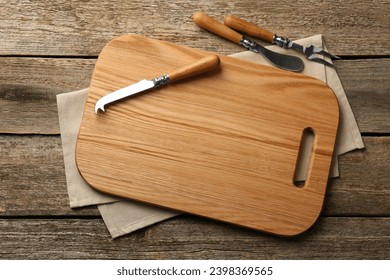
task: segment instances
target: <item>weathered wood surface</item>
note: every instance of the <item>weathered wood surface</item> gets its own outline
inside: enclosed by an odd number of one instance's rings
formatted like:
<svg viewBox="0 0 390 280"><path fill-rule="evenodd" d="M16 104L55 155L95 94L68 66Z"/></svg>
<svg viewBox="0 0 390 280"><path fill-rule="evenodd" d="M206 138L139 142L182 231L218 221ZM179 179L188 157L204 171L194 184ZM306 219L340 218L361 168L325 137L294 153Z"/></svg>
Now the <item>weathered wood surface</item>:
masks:
<svg viewBox="0 0 390 280"><path fill-rule="evenodd" d="M290 239L272 236L257 232L225 225L194 217L182 217L173 219L123 237L113 240L108 238L105 226L101 220L65 219L56 221L41 219L30 220L26 219L12 219L0 220L0 259L143 259L390 259L390 218L336 218L332 217L322 218L307 232L298 237Z"/></svg>
<svg viewBox="0 0 390 280"><path fill-rule="evenodd" d="M59 128L56 98L56 94L82 89L89 86L90 81L96 59L61 59L27 58L1 57L0 62L2 69L0 76L0 117L1 121L0 130L1 133L34 134L34 133L45 134L59 134Z"/></svg>
<svg viewBox="0 0 390 280"><path fill-rule="evenodd" d="M27 136L1 135L0 140L0 150L2 154L0 158L0 217L25 216L31 215L36 216L66 216L89 215L95 216L99 213L93 208L82 209L75 211L69 208L64 168L62 156L61 141L59 136ZM328 187L323 215L328 216L390 216L390 178L388 174L390 163L390 137L363 137L367 148L362 151L356 151L340 156L340 167L341 177L332 180Z"/></svg>
<svg viewBox="0 0 390 280"><path fill-rule="evenodd" d="M70 209L66 186L66 181L60 136L24 136L0 135L0 149L1 153L0 162L0 216L37 216L84 215L88 214L97 215L98 211L94 207L75 211Z"/></svg>
<svg viewBox="0 0 390 280"><path fill-rule="evenodd" d="M351 106L360 129L362 133L390 133L390 59L359 59L352 62L337 61L336 64L338 73Z"/></svg>
<svg viewBox="0 0 390 280"><path fill-rule="evenodd" d="M337 55L389 55L388 40L390 33L388 26L390 14L390 6L388 1L376 1L354 0L332 2L314 1L295 1L293 6L288 0L276 1L233 1L227 2L222 0L204 1L178 1L158 0L144 1L140 0L130 1L70 1L64 0L56 1L55 6L43 0L35 1L1 0L0 55L54 55L83 56L97 55L108 40L123 34L134 33L189 46L214 50L227 54L236 52L241 48L200 29L192 21L191 16L196 12L201 10L222 21L225 15L234 14L282 35L286 34L293 39L305 37L319 33L324 34L330 50Z"/></svg>
<svg viewBox="0 0 390 280"><path fill-rule="evenodd" d="M46 1L0 1L0 259L127 258L272 259L390 259L389 181L390 167L390 51L389 46L390 1L299 1L291 5L290 1L224 1L220 0L204 1L96 1L56 1L55 5ZM224 15L232 13L294 39L322 33L330 51L345 58L335 64L364 138L366 149L340 156L340 178L330 181L322 216L312 229L297 238L288 239L276 237L204 219L187 216L173 219L112 241L95 207L71 210L68 205L55 95L59 93L88 87L97 55L108 41L120 35L132 33L225 54L243 51L241 47L200 29L192 22L191 15L200 9L222 21Z"/></svg>
<svg viewBox="0 0 390 280"><path fill-rule="evenodd" d="M55 94L81 89L89 86L96 59L59 59L0 57L0 64L3 68L0 72L0 117L1 121L0 133L16 133L59 134L59 129ZM357 60L347 60L335 61L335 65L362 133L385 133L390 132L390 123L389 119L390 113L390 59L361 59Z"/></svg>

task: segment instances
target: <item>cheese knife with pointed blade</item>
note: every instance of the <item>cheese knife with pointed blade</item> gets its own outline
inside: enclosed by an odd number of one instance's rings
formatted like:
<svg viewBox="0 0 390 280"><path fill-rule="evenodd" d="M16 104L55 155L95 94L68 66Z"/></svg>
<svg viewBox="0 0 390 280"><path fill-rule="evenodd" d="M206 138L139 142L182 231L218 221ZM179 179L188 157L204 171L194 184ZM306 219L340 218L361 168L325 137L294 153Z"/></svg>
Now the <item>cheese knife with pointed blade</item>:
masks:
<svg viewBox="0 0 390 280"><path fill-rule="evenodd" d="M195 61L195 62L164 75L148 80L142 80L134 84L120 89L113 92L102 97L96 102L94 110L96 115L98 113L99 109L103 112L105 112L105 106L109 104L122 99L139 93L150 89L159 87L168 83L173 82L196 75L215 68L220 64L220 58L216 55L212 54Z"/></svg>

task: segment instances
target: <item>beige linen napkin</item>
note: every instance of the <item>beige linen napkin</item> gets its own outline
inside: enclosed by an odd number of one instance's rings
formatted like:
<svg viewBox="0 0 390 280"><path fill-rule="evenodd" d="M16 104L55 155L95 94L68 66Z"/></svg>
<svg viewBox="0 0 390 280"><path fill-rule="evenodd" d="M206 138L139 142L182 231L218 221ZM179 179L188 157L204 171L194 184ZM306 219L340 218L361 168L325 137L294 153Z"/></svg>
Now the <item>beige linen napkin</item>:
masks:
<svg viewBox="0 0 390 280"><path fill-rule="evenodd" d="M110 233L113 238L120 236L179 214L179 212L169 210L128 200L124 200L95 191L85 182L79 173L75 161L75 147L84 107L88 92L88 89L57 95L57 101L64 157L67 186L71 208L96 204ZM340 108L340 120L336 147L330 177L335 177L339 176L337 156L352 150L363 148L364 146L359 130L341 83L335 70L320 64L309 61L299 54L291 50L285 50L277 46L269 46L268 48L278 52L300 56L306 64L302 73L319 79L325 82L331 87L338 99ZM241 59L263 64L270 65L261 55L246 51L231 56ZM320 34L308 38L296 41L303 45L314 45L326 49ZM305 175L301 173L300 178L304 179Z"/></svg>

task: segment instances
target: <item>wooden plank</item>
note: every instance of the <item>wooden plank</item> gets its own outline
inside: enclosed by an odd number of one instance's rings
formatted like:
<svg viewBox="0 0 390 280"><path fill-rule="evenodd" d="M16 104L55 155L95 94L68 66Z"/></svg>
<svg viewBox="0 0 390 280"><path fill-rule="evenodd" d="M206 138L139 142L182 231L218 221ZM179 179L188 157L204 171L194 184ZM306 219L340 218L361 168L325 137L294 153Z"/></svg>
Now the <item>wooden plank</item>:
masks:
<svg viewBox="0 0 390 280"><path fill-rule="evenodd" d="M110 237L101 219L84 220L72 219L55 220L39 219L30 220L20 219L12 219L0 220L0 259L386 259L390 258L390 240L388 235L390 228L390 218L337 218L333 217L321 218L311 230L296 238L285 238L273 236L228 225L193 217L180 217L158 224L117 239L113 241Z"/></svg>
<svg viewBox="0 0 390 280"><path fill-rule="evenodd" d="M54 59L32 58L0 58L0 62L2 69L0 76L0 113L1 125L0 131L4 133L30 133L53 134L59 133L58 115L55 94L66 92L88 87L94 66L95 60L79 59Z"/></svg>
<svg viewBox="0 0 390 280"><path fill-rule="evenodd" d="M66 188L60 137L56 136L22 136L0 135L0 150L2 154L0 160L0 216L4 217L21 216L58 216L81 215L95 216L99 213L93 208L76 211L70 209ZM367 147L365 150L352 152L340 157L340 167L341 177L332 181L328 188L326 198L323 215L328 216L356 215L369 216L390 216L390 198L388 168L390 164L390 137L364 137L364 141Z"/></svg>
<svg viewBox="0 0 390 280"><path fill-rule="evenodd" d="M0 57L0 64L2 68L0 75L0 85L22 85L29 86L32 88L49 88L58 92L66 92L88 87L96 61L95 58L88 59L76 58L37 58L15 57Z"/></svg>
<svg viewBox="0 0 390 280"><path fill-rule="evenodd" d="M0 162L0 198L0 215L11 216L30 216L39 215L52 216L65 215L69 216L76 215L98 215L98 211L93 207L82 209L76 211L70 209L66 186L66 182L60 137L42 136L22 136L24 137L2 135L0 138L0 149L1 153Z"/></svg>
<svg viewBox="0 0 390 280"><path fill-rule="evenodd" d="M390 155L390 137L362 137L366 146L365 149L339 156L340 177L332 180L328 188L323 215L331 215L364 216L368 215L385 216L389 216L390 212L390 181L389 177ZM345 205L348 210L343 209Z"/></svg>
<svg viewBox="0 0 390 280"><path fill-rule="evenodd" d="M54 59L32 58L18 58L0 57L0 64L3 70L0 74L0 133L35 133L48 134L59 133L58 119L55 94L88 87L96 60L92 59ZM388 120L390 115L390 97L388 93L390 89L390 59L368 59L364 60L343 60L335 62L337 70L362 132L390 133L390 124Z"/></svg>
<svg viewBox="0 0 390 280"><path fill-rule="evenodd" d="M129 1L97 1L71 1L61 0L52 5L42 0L29 2L12 0L2 3L2 17L0 24L0 55L67 55L96 56L108 40L123 34L134 33L212 51L218 50L225 54L233 53L241 49L235 45L199 29L192 21L191 16L198 11L204 11L222 21L224 16L231 13L283 35L287 34L292 39L301 38L319 33L323 33L330 50L337 55L389 55L390 51L386 40L390 35L388 27L390 9L387 1L342 1L337 3L316 1L299 1L291 5L290 1L284 0L275 2L270 0L259 2L255 0L232 2L228 4L223 0L203 1L178 1L154 0L146 2L141 0Z"/></svg>
<svg viewBox="0 0 390 280"><path fill-rule="evenodd" d="M335 61L338 73L355 116L358 123L359 127L362 132L386 133L390 132L390 80L390 59L362 59L349 62L345 61Z"/></svg>

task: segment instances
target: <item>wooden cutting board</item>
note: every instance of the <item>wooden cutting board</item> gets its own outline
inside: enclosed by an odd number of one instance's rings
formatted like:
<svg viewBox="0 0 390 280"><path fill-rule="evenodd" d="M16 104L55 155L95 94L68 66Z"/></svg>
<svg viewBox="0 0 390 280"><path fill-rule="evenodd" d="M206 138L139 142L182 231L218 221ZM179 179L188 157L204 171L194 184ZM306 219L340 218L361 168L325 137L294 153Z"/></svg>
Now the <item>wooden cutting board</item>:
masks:
<svg viewBox="0 0 390 280"><path fill-rule="evenodd" d="M338 103L331 89L321 81L303 75L256 64L221 55L221 65L219 69L124 100L107 107L105 113L94 114L94 105L99 98L115 90L144 79L150 79L190 63L204 56L207 52L134 35L126 35L115 39L105 46L98 59L92 79L77 143L76 159L80 173L92 187L106 193L183 211L280 235L296 235L308 229L319 216L323 203L338 124ZM302 135L309 131L314 135L306 180L303 187L293 182Z"/></svg>

